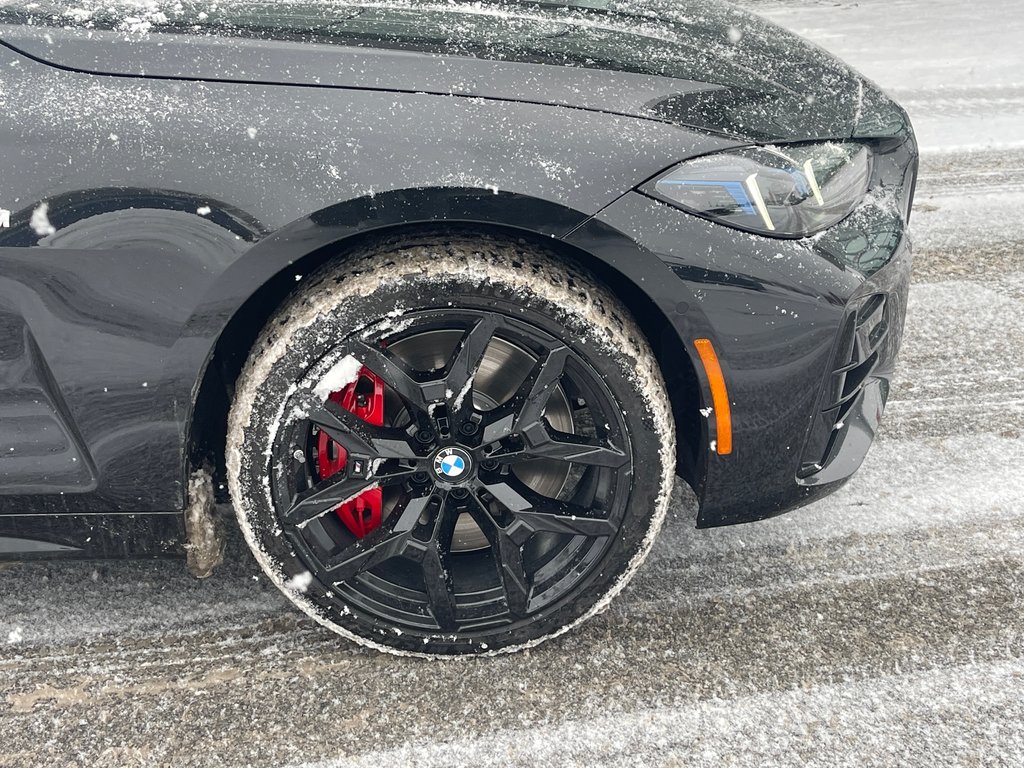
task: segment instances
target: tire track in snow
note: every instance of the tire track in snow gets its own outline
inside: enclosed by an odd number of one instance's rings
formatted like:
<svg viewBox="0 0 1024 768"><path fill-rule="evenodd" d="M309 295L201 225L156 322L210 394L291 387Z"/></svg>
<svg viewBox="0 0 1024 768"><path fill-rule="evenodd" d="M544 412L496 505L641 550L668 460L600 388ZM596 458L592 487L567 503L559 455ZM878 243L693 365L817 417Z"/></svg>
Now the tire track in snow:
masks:
<svg viewBox="0 0 1024 768"><path fill-rule="evenodd" d="M637 766L639 754L659 765L703 764L760 767L777 764L781 755L790 755L803 765L860 768L865 765L948 765L953 761L971 764L998 764L998 757L986 744L999 743L1012 764L1024 763L1024 741L1010 718L1024 719L1024 700L1017 693L1024 684L1024 665L1017 663L973 664L911 675L891 675L864 683L830 684L811 690L776 692L732 700L714 700L670 708L644 710L527 729L507 729L475 739L462 738L446 744L409 745L395 750L371 752L351 761L326 761L309 764L308 768L373 767L384 765L415 765L419 768L447 768L455 760L474 765ZM947 748L952 742L960 747L954 755Z"/></svg>
<svg viewBox="0 0 1024 768"><path fill-rule="evenodd" d="M915 202L911 228L915 243L914 282L933 282L959 279L983 282L1017 298L1024 298L1024 228L1016 225L1024 200L1024 153L1002 152L998 153L955 153L924 158ZM1005 165L998 167L999 157L1006 157Z"/></svg>
<svg viewBox="0 0 1024 768"><path fill-rule="evenodd" d="M1014 287L1009 291L984 281L951 281L913 285L910 296L904 342L881 434L886 438L936 437L988 433L1018 440L1024 432L1024 292L1024 272L1004 275L1005 282Z"/></svg>
<svg viewBox="0 0 1024 768"><path fill-rule="evenodd" d="M636 604L622 604L595 620L587 631L520 656L460 663L432 663L383 657L329 639L302 618L269 627L257 626L245 638L171 634L164 644L105 643L77 646L64 655L28 653L17 660L19 677L5 690L7 754L33 749L40 760L68 754L68 732L76 732L74 747L101 765L105 738L118 737L117 749L148 749L150 761L162 763L171 755L213 764L219 735L232 746L228 762L269 764L379 748L487 733L497 724L557 724L589 711L627 712L655 707L683 707L717 699L742 701L760 694L832 685L837 681L866 681L879 676L953 668L970 659L995 663L1019 660L1024 652L1022 634L1004 623L1004 608L1024 599L1021 559L1007 556L978 563L789 589L775 594L715 594L674 603L661 600L639 613ZM198 744L178 727L182 719L217 725L210 742ZM131 725L145 715L147 726L140 739ZM263 734L262 739L243 739L246 733Z"/></svg>

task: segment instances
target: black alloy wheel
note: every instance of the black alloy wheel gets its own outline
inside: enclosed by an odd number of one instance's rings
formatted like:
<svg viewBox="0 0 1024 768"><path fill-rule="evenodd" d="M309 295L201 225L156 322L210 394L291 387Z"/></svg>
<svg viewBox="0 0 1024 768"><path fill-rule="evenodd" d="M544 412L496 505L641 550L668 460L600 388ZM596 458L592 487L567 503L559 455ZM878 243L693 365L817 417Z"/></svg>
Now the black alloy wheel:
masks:
<svg viewBox="0 0 1024 768"><path fill-rule="evenodd" d="M662 516L672 469L666 466L667 397L648 360L628 360L642 341L613 299L600 294L603 322L619 329L628 349L617 349L579 322L602 317L591 304L566 313L563 296L545 297L546 279L599 291L537 253L528 255L544 267L527 296L504 271L523 273L522 255L493 243L487 283L478 286L458 268L484 260L467 249L448 243L395 257L393 250L365 257L356 269L327 271L272 321L250 360L231 419L232 484L243 530L268 573L303 609L341 633L386 649L428 653L477 653L528 645L565 630L604 604L639 563ZM651 378L644 392L636 389L637 370ZM248 428L236 428L248 405Z"/></svg>

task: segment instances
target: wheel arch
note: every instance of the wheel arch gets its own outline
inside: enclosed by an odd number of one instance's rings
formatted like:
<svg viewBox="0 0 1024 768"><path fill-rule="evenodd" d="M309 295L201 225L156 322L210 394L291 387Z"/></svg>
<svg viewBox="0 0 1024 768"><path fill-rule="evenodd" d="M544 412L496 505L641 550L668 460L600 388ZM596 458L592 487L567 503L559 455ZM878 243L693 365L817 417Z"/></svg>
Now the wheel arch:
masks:
<svg viewBox="0 0 1024 768"><path fill-rule="evenodd" d="M329 208L283 228L247 252L218 282L232 286L236 307L217 336L194 386L183 458L183 475L206 462L212 462L220 479L223 475L227 416L238 377L257 338L274 313L302 285L301 278L333 260L340 262L378 241L403 235L487 236L539 246L577 263L593 273L631 312L650 345L668 382L679 443L679 472L690 485L696 488L698 447L703 441L699 416L702 395L690 355L663 310L628 276L599 256L561 238L583 224L589 216L552 203L489 190L440 190L440 201L422 189L361 199ZM223 487L217 486L220 497L227 500Z"/></svg>

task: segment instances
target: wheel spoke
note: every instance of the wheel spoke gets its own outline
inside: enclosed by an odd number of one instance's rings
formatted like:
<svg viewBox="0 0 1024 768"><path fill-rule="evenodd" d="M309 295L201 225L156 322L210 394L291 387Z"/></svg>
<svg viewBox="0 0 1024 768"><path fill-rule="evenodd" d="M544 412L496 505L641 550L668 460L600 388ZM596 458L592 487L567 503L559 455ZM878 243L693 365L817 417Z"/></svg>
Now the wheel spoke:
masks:
<svg viewBox="0 0 1024 768"><path fill-rule="evenodd" d="M450 568L450 554L458 513L449 495L438 511L434 521L431 536L422 551L421 566L428 603L432 614L442 631L453 631L456 627L456 606L452 576Z"/></svg>
<svg viewBox="0 0 1024 768"><path fill-rule="evenodd" d="M523 561L522 544L515 541L506 529L500 526L486 506L474 497L474 503L470 509L470 513L490 544L494 557L497 571L502 584L509 613L516 618L521 618L527 615L531 589Z"/></svg>
<svg viewBox="0 0 1024 768"><path fill-rule="evenodd" d="M422 496L408 499L403 508L395 508L379 527L366 536L357 540L325 563L325 567L336 584L350 580L359 574L395 557L406 555L409 550L413 532L416 528L420 517L429 502L429 497Z"/></svg>
<svg viewBox="0 0 1024 768"><path fill-rule="evenodd" d="M600 512L575 504L554 499L538 494L512 475L508 475L493 483L486 483L485 486L495 499L513 515L514 521L507 529L509 535L521 545L534 533L543 531L597 537L614 535L616 528L615 524Z"/></svg>
<svg viewBox="0 0 1024 768"><path fill-rule="evenodd" d="M548 349L535 364L514 395L507 401L485 415L483 422L483 442L488 443L496 441L529 427L532 423L539 423L550 396L562 375L569 356L569 349L563 345L557 345Z"/></svg>
<svg viewBox="0 0 1024 768"><path fill-rule="evenodd" d="M596 439L555 430L542 421L531 425L520 433L525 443L520 450L493 454L489 457L507 464L525 460L543 458L572 462L592 466L616 468L624 466L629 460L629 456L614 446Z"/></svg>
<svg viewBox="0 0 1024 768"><path fill-rule="evenodd" d="M597 517L586 517L558 512L539 511L535 509L521 512L516 514L516 522L522 526L528 533L548 532L575 535L580 535L590 538L610 536L615 533L615 527L608 519ZM522 537L522 531L515 534Z"/></svg>
<svg viewBox="0 0 1024 768"><path fill-rule="evenodd" d="M281 517L285 523L301 527L306 525L312 520L334 509L358 495L380 484L378 478L362 477L352 477L342 472L321 481L308 490L298 493L287 511Z"/></svg>
<svg viewBox="0 0 1024 768"><path fill-rule="evenodd" d="M378 458L387 459L416 459L418 455L405 432L394 428L379 427L369 424L331 400L316 403L315 398L307 398L302 407L307 411L309 420L329 435L331 439L343 446L348 453L357 455L370 459Z"/></svg>
<svg viewBox="0 0 1024 768"><path fill-rule="evenodd" d="M445 399L446 383L440 378L419 382L402 362L378 347L360 342L356 357L361 359L364 365L380 378L390 387L411 407L421 412L426 412L431 404Z"/></svg>
<svg viewBox="0 0 1024 768"><path fill-rule="evenodd" d="M471 384L487 349L500 323L498 315L488 314L481 319L469 330L464 334L446 367L447 372L445 377L446 391L462 405L467 402L467 389Z"/></svg>

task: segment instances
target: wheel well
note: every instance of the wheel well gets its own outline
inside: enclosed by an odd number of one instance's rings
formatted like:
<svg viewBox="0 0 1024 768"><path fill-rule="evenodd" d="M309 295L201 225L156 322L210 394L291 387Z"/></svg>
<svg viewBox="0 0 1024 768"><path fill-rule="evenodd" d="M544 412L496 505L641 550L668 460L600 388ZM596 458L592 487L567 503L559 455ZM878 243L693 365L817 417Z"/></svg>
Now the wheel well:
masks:
<svg viewBox="0 0 1024 768"><path fill-rule="evenodd" d="M472 234L496 236L518 242L533 243L573 260L594 274L630 311L651 346L668 385L678 437L678 472L692 487L696 488L699 447L702 443L701 425L699 420L700 390L690 357L665 315L642 290L612 267L584 251L562 241L523 230L492 225L459 225L445 224L434 227L394 227L358 235L313 251L279 272L250 297L230 320L217 340L197 391L188 441L188 457L190 468L210 461L216 469L218 499L227 501L224 466L227 417L234 394L235 384L259 335L273 314L302 284L295 276L309 274L332 260L342 260L374 241L406 231L410 234Z"/></svg>

